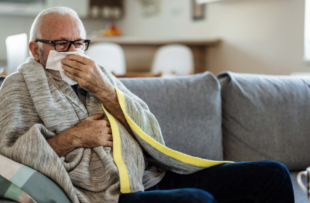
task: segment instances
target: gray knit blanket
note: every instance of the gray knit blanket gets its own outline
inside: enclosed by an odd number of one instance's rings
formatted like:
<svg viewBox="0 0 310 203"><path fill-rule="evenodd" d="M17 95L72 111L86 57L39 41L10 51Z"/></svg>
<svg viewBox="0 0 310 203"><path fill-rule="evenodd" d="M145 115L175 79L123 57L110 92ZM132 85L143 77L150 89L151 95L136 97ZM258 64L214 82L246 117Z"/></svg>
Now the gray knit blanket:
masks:
<svg viewBox="0 0 310 203"><path fill-rule="evenodd" d="M101 69L109 82L115 87L120 104L126 119L135 136L136 141L117 120L109 113L95 96L88 92L85 108L71 87L60 78L45 70L42 65L29 57L26 62L19 67L18 72L12 74L6 78L0 90L0 154L36 170L47 176L61 186L72 202L95 203L103 202L116 203L121 193L131 193L143 191L142 177L145 169L143 149L150 155L149 162L163 169L182 174L189 174L218 164L229 163L225 161L212 161L190 156L176 151L166 147L163 138L158 122L145 103L139 98L128 90L123 84L104 68ZM46 140L68 129L73 127L87 117L101 113L106 113L106 119L110 120L113 136L113 151L110 147L78 148L70 152L64 157L58 157Z"/></svg>

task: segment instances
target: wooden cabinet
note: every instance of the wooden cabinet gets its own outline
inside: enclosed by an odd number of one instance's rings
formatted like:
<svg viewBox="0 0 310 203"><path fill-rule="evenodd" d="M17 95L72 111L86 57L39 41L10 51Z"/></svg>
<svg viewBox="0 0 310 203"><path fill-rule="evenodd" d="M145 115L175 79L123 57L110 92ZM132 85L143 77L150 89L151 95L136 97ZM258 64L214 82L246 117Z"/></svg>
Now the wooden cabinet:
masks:
<svg viewBox="0 0 310 203"><path fill-rule="evenodd" d="M115 20L119 19L124 15L124 11L123 0L89 0L89 12L88 17L91 18L99 18L111 20Z"/></svg>
<svg viewBox="0 0 310 203"><path fill-rule="evenodd" d="M182 44L188 46L192 51L194 59L194 72L199 73L208 70L207 64L207 56L209 48L215 47L219 45L220 41L219 39L163 39L143 39L139 38L117 37L97 37L95 38L90 38L92 43L105 42L111 42L119 44L123 49L125 54L126 66L127 72L146 72L150 71L153 60L154 55L158 48L164 45L171 44Z"/></svg>

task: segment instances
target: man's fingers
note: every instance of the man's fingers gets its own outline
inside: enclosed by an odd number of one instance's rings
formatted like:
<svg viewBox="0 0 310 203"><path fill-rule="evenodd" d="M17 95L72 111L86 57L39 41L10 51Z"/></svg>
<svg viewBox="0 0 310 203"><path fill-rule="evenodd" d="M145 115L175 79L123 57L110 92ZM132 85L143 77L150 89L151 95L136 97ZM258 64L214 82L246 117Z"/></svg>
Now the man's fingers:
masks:
<svg viewBox="0 0 310 203"><path fill-rule="evenodd" d="M112 134L112 129L110 128L108 128L108 132L106 133L111 134Z"/></svg>
<svg viewBox="0 0 310 203"><path fill-rule="evenodd" d="M105 114L103 113L101 114L97 114L86 118L86 120L98 120L103 118Z"/></svg>
<svg viewBox="0 0 310 203"><path fill-rule="evenodd" d="M80 63L76 61L67 59L66 57L65 59L64 59L61 61L63 65L67 65L67 66L80 70L84 69L83 68L83 64Z"/></svg>
<svg viewBox="0 0 310 203"><path fill-rule="evenodd" d="M111 141L107 141L105 145L106 146L111 147L112 149L113 145L113 142Z"/></svg>
<svg viewBox="0 0 310 203"><path fill-rule="evenodd" d="M66 58L67 59L73 60L85 65L90 63L91 60L86 58L86 57L81 56L77 55L67 55Z"/></svg>
<svg viewBox="0 0 310 203"><path fill-rule="evenodd" d="M104 126L110 127L110 124L108 120L101 120L100 123L103 127Z"/></svg>
<svg viewBox="0 0 310 203"><path fill-rule="evenodd" d="M73 75L77 77L82 78L82 72L78 69L76 69L66 65L62 65L62 69L63 68L65 73L68 72L66 73L70 73L70 75ZM68 76L69 78L69 75Z"/></svg>
<svg viewBox="0 0 310 203"><path fill-rule="evenodd" d="M70 78L78 83L79 83L79 82L81 78L74 75L69 72L65 71L64 70L64 74Z"/></svg>
<svg viewBox="0 0 310 203"><path fill-rule="evenodd" d="M108 141L113 141L113 137L112 134L108 134Z"/></svg>

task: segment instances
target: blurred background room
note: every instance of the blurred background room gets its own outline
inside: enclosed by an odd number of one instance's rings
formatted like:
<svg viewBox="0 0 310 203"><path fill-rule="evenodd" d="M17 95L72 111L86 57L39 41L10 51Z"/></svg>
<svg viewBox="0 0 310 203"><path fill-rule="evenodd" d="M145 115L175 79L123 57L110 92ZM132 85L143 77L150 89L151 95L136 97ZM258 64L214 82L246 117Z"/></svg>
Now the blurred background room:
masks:
<svg viewBox="0 0 310 203"><path fill-rule="evenodd" d="M155 77L162 76L167 77L192 74L209 71L216 75L223 71L231 71L235 72L280 75L306 75L310 70L310 49L309 45L310 9L307 0L0 0L0 74L9 74L16 71L18 65L24 61L29 56L28 49L29 31L36 15L41 11L47 8L57 6L65 6L75 9L82 20L87 32L87 38L93 41L86 53L99 64L104 66L119 77Z"/></svg>

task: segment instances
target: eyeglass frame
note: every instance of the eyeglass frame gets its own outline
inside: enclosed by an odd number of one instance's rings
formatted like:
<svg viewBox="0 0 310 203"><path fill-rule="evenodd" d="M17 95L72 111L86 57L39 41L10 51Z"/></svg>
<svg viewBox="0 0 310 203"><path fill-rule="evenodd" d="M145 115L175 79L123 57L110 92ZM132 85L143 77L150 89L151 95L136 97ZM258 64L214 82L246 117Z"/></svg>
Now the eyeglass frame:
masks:
<svg viewBox="0 0 310 203"><path fill-rule="evenodd" d="M68 40L55 40L53 41L41 39L36 39L35 42L40 42L48 44L54 44L54 49L58 52L66 52L70 49L72 44L73 44L75 48L76 48L74 44L77 41L85 40L83 41L88 42L87 47L85 50L82 51L86 51L89 47L89 43L90 45L91 40L85 39L80 39L72 41ZM65 41L70 42L70 43L67 50L65 51L58 51L56 48L56 42L59 41Z"/></svg>

